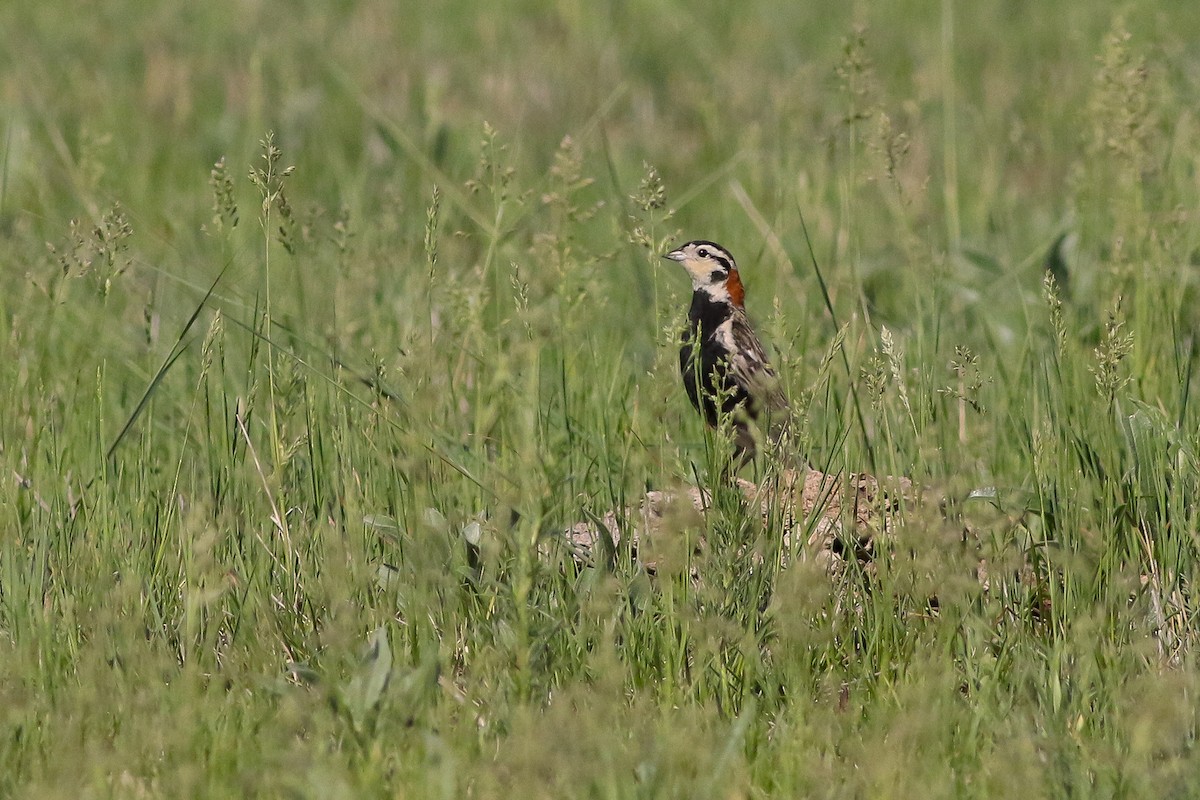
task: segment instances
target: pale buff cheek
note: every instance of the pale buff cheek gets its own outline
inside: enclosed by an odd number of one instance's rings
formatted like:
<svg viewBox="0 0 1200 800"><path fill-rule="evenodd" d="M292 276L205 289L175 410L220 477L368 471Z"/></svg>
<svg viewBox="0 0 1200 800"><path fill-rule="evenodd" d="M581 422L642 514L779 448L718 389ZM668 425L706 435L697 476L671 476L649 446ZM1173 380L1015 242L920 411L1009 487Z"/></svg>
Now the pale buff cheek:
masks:
<svg viewBox="0 0 1200 800"><path fill-rule="evenodd" d="M723 282L719 283L712 282L711 277L714 268L712 264L694 265L686 262L684 266L692 280L694 290L703 290L716 301L730 301L731 299L729 291Z"/></svg>

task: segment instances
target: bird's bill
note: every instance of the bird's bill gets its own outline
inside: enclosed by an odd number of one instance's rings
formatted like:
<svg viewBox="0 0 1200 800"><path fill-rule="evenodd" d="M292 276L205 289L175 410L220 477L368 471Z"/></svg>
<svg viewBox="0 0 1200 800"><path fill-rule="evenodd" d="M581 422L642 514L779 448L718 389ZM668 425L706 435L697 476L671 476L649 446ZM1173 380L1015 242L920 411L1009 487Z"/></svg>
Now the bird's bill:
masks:
<svg viewBox="0 0 1200 800"><path fill-rule="evenodd" d="M677 249L661 256L665 259L678 262L682 262L686 257L682 249Z"/></svg>

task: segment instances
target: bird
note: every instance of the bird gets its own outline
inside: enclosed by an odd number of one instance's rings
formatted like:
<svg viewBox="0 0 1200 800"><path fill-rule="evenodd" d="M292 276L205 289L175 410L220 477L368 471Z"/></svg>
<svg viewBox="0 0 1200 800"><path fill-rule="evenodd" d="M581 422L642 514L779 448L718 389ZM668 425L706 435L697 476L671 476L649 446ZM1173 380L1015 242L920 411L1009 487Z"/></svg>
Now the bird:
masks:
<svg viewBox="0 0 1200 800"><path fill-rule="evenodd" d="M732 421L735 447L734 462L738 468L756 457L759 439L764 435L777 442L785 429L789 405L778 377L767 358L763 345L751 326L744 307L745 292L734 257L723 247L708 240L693 240L665 254L663 258L679 263L691 277L693 292L679 355L680 367L685 389L692 404L710 426L716 428L725 417Z"/></svg>

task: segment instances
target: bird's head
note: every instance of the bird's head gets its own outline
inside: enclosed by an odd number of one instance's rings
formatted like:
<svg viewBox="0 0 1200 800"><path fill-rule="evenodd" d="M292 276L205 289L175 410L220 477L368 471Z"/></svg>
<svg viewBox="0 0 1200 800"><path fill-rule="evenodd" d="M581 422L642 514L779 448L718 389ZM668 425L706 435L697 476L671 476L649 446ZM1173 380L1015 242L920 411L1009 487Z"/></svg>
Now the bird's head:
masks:
<svg viewBox="0 0 1200 800"><path fill-rule="evenodd" d="M662 256L681 264L691 277L694 290L706 292L715 300L725 300L741 308L744 304L744 291L733 256L724 248L710 241L694 240Z"/></svg>

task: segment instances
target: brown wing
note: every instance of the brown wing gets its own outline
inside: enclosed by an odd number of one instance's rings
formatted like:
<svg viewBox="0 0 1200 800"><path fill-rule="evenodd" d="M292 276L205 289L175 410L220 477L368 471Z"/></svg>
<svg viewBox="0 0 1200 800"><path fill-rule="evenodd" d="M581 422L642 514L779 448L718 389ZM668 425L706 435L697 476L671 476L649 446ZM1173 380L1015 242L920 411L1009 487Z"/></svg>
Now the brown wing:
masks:
<svg viewBox="0 0 1200 800"><path fill-rule="evenodd" d="M768 361L761 343L745 319L739 314L732 321L731 331L734 341L733 354L730 359L730 372L735 381L746 390L751 399L751 413L755 415L782 411L789 407L780 380Z"/></svg>
<svg viewBox="0 0 1200 800"><path fill-rule="evenodd" d="M763 436L778 443L785 434L788 420L788 402L784 394L780 380L767 360L763 347L742 313L732 319L731 333L735 346L729 364L730 377L743 388L749 399L745 408L747 419L737 424L735 440L739 450L746 457L752 458L757 449L756 437Z"/></svg>

